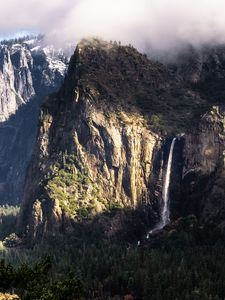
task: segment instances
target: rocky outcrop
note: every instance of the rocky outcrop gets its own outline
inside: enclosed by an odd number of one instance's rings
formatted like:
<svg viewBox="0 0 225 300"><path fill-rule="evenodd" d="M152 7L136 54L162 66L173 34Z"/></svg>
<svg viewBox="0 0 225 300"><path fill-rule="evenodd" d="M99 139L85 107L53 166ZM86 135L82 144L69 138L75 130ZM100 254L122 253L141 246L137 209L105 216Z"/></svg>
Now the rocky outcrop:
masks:
<svg viewBox="0 0 225 300"><path fill-rule="evenodd" d="M136 93L145 89L150 92L157 84L164 85L163 79L165 71L160 65L151 62L132 48L117 46L97 41L97 45L86 41L82 41L71 60L70 67L64 84L59 93L48 98L44 103L41 114L41 125L37 145L32 162L28 172L21 217L22 223L30 224L30 214L36 205L36 199L40 200L43 219L42 230L54 231L54 227L50 221L57 205L64 211L65 215L78 221L114 208L136 208L142 205L154 205L154 197L149 188L150 180L153 175L153 169L152 162L155 157L156 149L161 147L161 140L159 135L150 130L147 122L141 111L136 105ZM53 210L48 211L51 205Z"/></svg>
<svg viewBox="0 0 225 300"><path fill-rule="evenodd" d="M38 112L43 98L49 93L56 91L59 87L64 77L66 66L66 57L61 50L54 50L52 47L44 46L42 39L36 38L31 40L27 39L22 39L19 41L9 41L1 42L0 47L0 204L8 203L13 204L20 202L24 183L25 171L32 154L37 129L38 119Z"/></svg>
<svg viewBox="0 0 225 300"><path fill-rule="evenodd" d="M122 225L120 217L126 209L142 208L150 217L149 226L153 226L159 219L160 207L162 203L162 186L172 137L177 136L175 147L171 178L171 218L194 213L202 220L210 220L208 213L216 195L224 192L221 186L223 179L224 117L222 106L212 102L212 98L202 91L198 82L204 83L204 79L191 68L190 72L182 71L182 64L172 68L150 61L131 47L126 47L97 40L83 40L78 46L71 60L68 72L61 90L47 99L42 107L39 132L36 146L27 176L20 218L20 230L28 230L30 238L66 231L76 222L87 221L114 209L120 213L114 215L107 229L108 237L120 229Z"/></svg>

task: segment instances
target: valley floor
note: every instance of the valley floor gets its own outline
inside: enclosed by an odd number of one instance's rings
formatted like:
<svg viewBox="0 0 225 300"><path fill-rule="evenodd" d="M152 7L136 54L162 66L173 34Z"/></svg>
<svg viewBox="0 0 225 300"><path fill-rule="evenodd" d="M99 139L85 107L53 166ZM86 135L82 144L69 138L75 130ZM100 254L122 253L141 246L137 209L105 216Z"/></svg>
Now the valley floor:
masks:
<svg viewBox="0 0 225 300"><path fill-rule="evenodd" d="M176 300L215 300L224 299L225 295L225 241L224 234L217 228L199 225L193 217L180 220L176 228L164 230L156 236L142 241L140 246L120 241L107 240L93 232L88 235L86 231L82 233L82 240L68 238L53 240L41 245L37 245L32 249L10 249L1 251L1 257L11 262L15 269L25 273L34 272L43 264L43 260L37 263L37 259L47 253L51 256L52 265L44 282L40 275L41 280L31 276L26 285L22 286L17 285L15 291L22 296L21 299L29 299L23 295L28 294L30 299L52 299L64 300L69 299L122 300ZM55 295L51 297L54 282L58 282L57 286L61 286L59 282L65 282L69 290L68 295L64 298ZM81 294L74 298L70 295L75 291L70 289L70 282L67 277L72 270L76 275L73 280L77 283L82 282ZM35 298L28 287L30 283L41 298ZM3 275L4 268L0 268L0 277ZM0 278L0 289L4 289L3 284ZM44 294L49 290L49 298ZM12 289L16 284L11 281ZM26 263L21 269L22 262Z"/></svg>

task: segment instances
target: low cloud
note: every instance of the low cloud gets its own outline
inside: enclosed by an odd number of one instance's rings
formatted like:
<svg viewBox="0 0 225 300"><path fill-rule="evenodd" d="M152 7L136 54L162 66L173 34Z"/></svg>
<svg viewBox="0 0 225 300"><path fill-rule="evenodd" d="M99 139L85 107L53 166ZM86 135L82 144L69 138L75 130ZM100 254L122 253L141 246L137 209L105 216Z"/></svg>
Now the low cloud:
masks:
<svg viewBox="0 0 225 300"><path fill-rule="evenodd" d="M198 46L209 43L217 44L220 43L225 43L225 0L108 0L8 0L2 5L0 13L0 36L6 36L17 31L26 30L44 33L50 41L62 44L69 42L77 43L83 37L97 36L109 40L119 40L124 44L132 44L140 50L145 52L146 48L151 48L155 51L169 51L187 44Z"/></svg>

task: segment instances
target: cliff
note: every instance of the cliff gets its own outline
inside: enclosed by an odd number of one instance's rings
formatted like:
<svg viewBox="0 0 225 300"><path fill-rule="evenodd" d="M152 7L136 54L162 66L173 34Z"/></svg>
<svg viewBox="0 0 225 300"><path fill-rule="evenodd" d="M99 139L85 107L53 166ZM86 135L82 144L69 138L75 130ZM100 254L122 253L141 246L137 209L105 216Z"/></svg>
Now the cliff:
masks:
<svg viewBox="0 0 225 300"><path fill-rule="evenodd" d="M181 186L179 203L180 211L182 215L192 214L193 213L205 222L211 222L220 226L224 227L224 203L225 197L224 172L224 160L225 138L225 130L224 126L225 122L225 113L224 108L221 104L220 106L213 106L210 111L201 118L198 128L193 132L186 135L184 139L185 140L183 152L183 170L181 182ZM177 198L175 194L173 198Z"/></svg>
<svg viewBox="0 0 225 300"><path fill-rule="evenodd" d="M196 76L196 63L198 56L194 56L192 63L186 58L176 66L166 66L149 60L146 56L139 53L132 47L126 47L94 39L81 41L71 59L69 69L62 87L59 92L48 97L42 107L38 137L34 153L27 175L20 218L20 228L23 232L27 229L31 238L71 230L73 225L82 221L89 222L95 217L115 209L117 213L111 218L109 226L104 230L109 237L122 228L121 211L139 209L149 212L148 226L152 226L159 221L160 209L162 202L162 187L171 139L176 134L178 138L174 150L174 157L172 169L171 198L170 205L173 218L191 213L195 213L204 220L210 219L207 216L211 205L218 206L213 201L216 196L223 202L223 187L221 187L223 179L224 117L221 100L215 99L202 88L209 78L207 68L201 67ZM202 65L210 60L205 59Z"/></svg>
<svg viewBox="0 0 225 300"><path fill-rule="evenodd" d="M41 38L25 39L4 41L0 45L0 203L3 204L7 203L11 204L20 203L22 194L25 176L25 171L30 160L34 145L37 131L38 119L38 112L43 99L49 93L56 91L62 83L66 69L66 63L67 59L62 50L55 49L51 46L46 46Z"/></svg>
<svg viewBox="0 0 225 300"><path fill-rule="evenodd" d="M195 128L190 128L186 130L181 151L182 155L180 162L182 167L180 179L178 180L174 177L174 185L171 189L172 208L176 217L180 215L186 215L194 213L201 221L224 227L224 190L224 153L225 145L224 136L225 132L224 123L224 103L225 91L224 86L225 74L224 70L225 58L225 46L205 46L202 50L190 49L180 57L175 68L175 76L179 77L181 81L186 83L191 89L199 94L202 99L206 99L208 108L199 118Z"/></svg>

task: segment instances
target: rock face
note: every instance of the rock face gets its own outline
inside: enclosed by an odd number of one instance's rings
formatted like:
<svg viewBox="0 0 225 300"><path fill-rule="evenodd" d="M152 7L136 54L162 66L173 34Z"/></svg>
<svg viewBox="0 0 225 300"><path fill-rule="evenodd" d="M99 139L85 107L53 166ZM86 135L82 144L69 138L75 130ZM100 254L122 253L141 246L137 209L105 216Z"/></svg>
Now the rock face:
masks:
<svg viewBox="0 0 225 300"><path fill-rule="evenodd" d="M63 85L59 92L47 98L42 107L38 137L32 160L27 175L20 218L20 227L22 231L28 230L31 238L51 233L56 234L69 228L74 221L89 220L95 216L116 208L120 211L142 207L150 212L150 225L152 226L158 221L162 198L162 188L171 138L178 134L174 156L170 194L171 217L175 218L179 216L194 213L204 220L209 220L218 215L213 213L210 206L220 207L224 201L224 155L224 111L222 107L222 99L218 104L218 99L213 100L213 93L207 93L203 87L211 77L207 65L216 70L223 60L223 55L219 53L219 59L212 55L212 61L204 57L212 52L201 53L203 59L197 64L199 56L193 56L191 62L186 58L180 64L170 67L151 61L131 47L125 47L96 40L83 40L78 46L71 60L68 72ZM112 221L107 234L111 235L120 227L117 215Z"/></svg>
<svg viewBox="0 0 225 300"><path fill-rule="evenodd" d="M97 45L84 41L77 48L75 53L71 60L69 70L64 83L59 93L49 97L44 103L41 114L41 125L35 153L27 177L21 218L26 225L30 223L29 212L36 210L36 215L43 216L41 221L36 222L36 227L40 226L42 230L55 231L55 227L63 218L61 209L69 216L77 220L98 214L114 207L130 207L134 208L143 203L152 205L149 187L154 151L161 143L159 136L149 130L147 122L139 109L135 105L135 100L136 85L141 90L146 86L149 90L153 89L157 84L161 85L164 71L159 65L150 62L135 50L124 47L115 46L102 42L95 41ZM38 229L33 226L31 230L35 236ZM130 60L129 50L133 54L134 60ZM143 71L148 75L141 81ZM37 210L37 199L39 204Z"/></svg>
<svg viewBox="0 0 225 300"><path fill-rule="evenodd" d="M211 221L218 225L224 222L225 189L224 180L224 160L225 138L225 130L224 126L225 122L224 107L220 106L213 106L209 112L203 116L198 127L195 132L189 133L185 136L185 140L183 157L184 157L183 171L181 183L180 202L181 213L185 215L193 213L203 220L208 222Z"/></svg>
<svg viewBox="0 0 225 300"><path fill-rule="evenodd" d="M37 129L38 119L38 111L44 97L49 93L56 91L59 87L64 77L66 69L66 57L61 50L55 50L51 47L43 46L41 39L35 38L31 40L23 39L16 41L7 41L0 44L0 204L9 203L14 204L21 201L21 195L23 188L26 167L31 157Z"/></svg>
<svg viewBox="0 0 225 300"><path fill-rule="evenodd" d="M176 216L192 214L193 213L205 222L210 222L224 227L224 206L225 202L224 167L224 158L225 142L224 137L225 133L224 122L224 108L225 90L224 86L225 78L224 66L225 64L225 49L223 45L216 47L206 47L200 51L194 50L188 51L182 58L181 62L177 64L176 75L183 81L188 83L192 90L197 91L201 98L205 98L209 106L206 111L198 120L198 124L195 128L187 129L183 138L182 155L180 162L182 165L182 177L178 180L174 180L175 183L171 190L172 208Z"/></svg>
<svg viewBox="0 0 225 300"><path fill-rule="evenodd" d="M1 62L1 69L0 76L1 88L0 93L1 97L0 114L0 122L7 120L11 114L15 113L19 106L29 101L31 97L35 94L31 72L31 68L33 67L33 60L29 51L20 45L15 47L15 46L10 49L6 46L2 45L0 50Z"/></svg>

